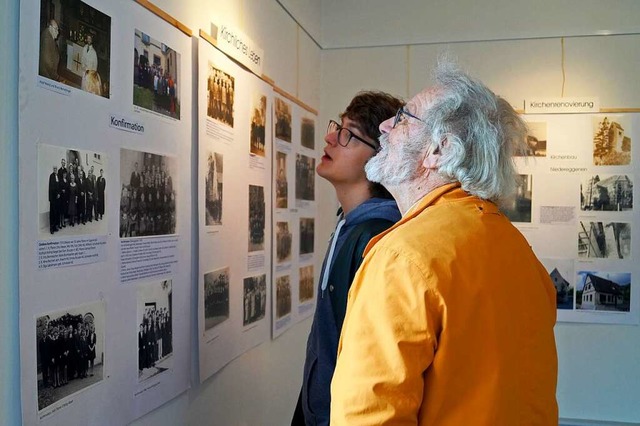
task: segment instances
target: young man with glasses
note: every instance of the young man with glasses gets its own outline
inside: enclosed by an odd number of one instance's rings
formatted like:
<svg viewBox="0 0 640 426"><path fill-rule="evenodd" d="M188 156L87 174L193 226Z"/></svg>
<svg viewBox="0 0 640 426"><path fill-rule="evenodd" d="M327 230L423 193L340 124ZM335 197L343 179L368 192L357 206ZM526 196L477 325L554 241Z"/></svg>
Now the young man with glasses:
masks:
<svg viewBox="0 0 640 426"><path fill-rule="evenodd" d="M346 309L347 294L354 275L362 261L362 254L366 245L372 237L387 229L401 218L396 204L387 190L381 185L367 180L364 169L365 165L379 150L380 123L404 105L401 100L382 92L361 92L355 96L340 117L340 123L330 120L325 138L324 154L316 169L318 175L327 180L334 186L340 206L338 223L330 241L321 273L315 315L308 340L302 388L291 425L328 425L330 414L330 385L335 366L338 342Z"/></svg>

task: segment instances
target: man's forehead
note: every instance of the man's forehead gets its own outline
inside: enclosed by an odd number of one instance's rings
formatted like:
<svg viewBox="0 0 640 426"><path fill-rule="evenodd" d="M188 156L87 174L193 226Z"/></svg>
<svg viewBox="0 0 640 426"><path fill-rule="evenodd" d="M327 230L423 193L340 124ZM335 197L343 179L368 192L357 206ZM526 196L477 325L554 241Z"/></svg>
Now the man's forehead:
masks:
<svg viewBox="0 0 640 426"><path fill-rule="evenodd" d="M353 120L346 116L343 116L341 120L342 121L341 126L347 128L351 130L355 130L362 135L364 131L362 126L361 125L358 121Z"/></svg>
<svg viewBox="0 0 640 426"><path fill-rule="evenodd" d="M419 114L425 111L433 101L437 94L439 90L436 86L432 86L424 89L408 101L405 107L406 110L414 114L419 116Z"/></svg>

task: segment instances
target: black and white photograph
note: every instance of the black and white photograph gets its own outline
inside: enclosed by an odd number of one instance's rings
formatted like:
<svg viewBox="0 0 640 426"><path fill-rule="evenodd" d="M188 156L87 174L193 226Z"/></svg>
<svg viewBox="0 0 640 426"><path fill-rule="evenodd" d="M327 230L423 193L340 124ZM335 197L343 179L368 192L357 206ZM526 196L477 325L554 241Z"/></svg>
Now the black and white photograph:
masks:
<svg viewBox="0 0 640 426"><path fill-rule="evenodd" d="M209 330L229 319L230 306L229 301L229 286L230 282L229 275L229 268L226 267L204 274L204 325L205 330Z"/></svg>
<svg viewBox="0 0 640 426"><path fill-rule="evenodd" d="M244 279L243 298L243 327L265 318L267 300L266 287L266 274L246 278Z"/></svg>
<svg viewBox="0 0 640 426"><path fill-rule="evenodd" d="M276 97L274 101L275 120L276 118L275 127L275 137L280 140L291 143L292 139L292 106L281 98Z"/></svg>
<svg viewBox="0 0 640 426"><path fill-rule="evenodd" d="M251 117L250 144L250 153L261 157L265 157L266 131L267 98L264 94L254 94L253 105L253 111Z"/></svg>
<svg viewBox="0 0 640 426"><path fill-rule="evenodd" d="M172 280L163 280L162 281L143 284L138 287L137 305L138 343L138 381L142 382L173 367L172 308Z"/></svg>
<svg viewBox="0 0 640 426"><path fill-rule="evenodd" d="M36 318L38 411L42 410L101 381L104 377L105 307L104 302L98 301L45 314Z"/></svg>
<svg viewBox="0 0 640 426"><path fill-rule="evenodd" d="M39 75L72 87L107 98L110 98L111 17L79 0L41 0L39 63Z"/></svg>
<svg viewBox="0 0 640 426"><path fill-rule="evenodd" d="M556 291L556 301L557 309L562 310L572 310L574 306L574 301L575 287L573 283L575 278L574 269L574 263L573 259L539 259L549 274Z"/></svg>
<svg viewBox="0 0 640 426"><path fill-rule="evenodd" d="M515 196L508 205L502 207L503 213L509 218L511 222L530 223L532 219L532 175L522 175L518 175L516 192Z"/></svg>
<svg viewBox="0 0 640 426"><path fill-rule="evenodd" d="M180 120L180 93L179 89L180 67L180 54L162 42L137 29L136 28L134 37L133 104L141 108L158 113L162 115Z"/></svg>
<svg viewBox="0 0 640 426"><path fill-rule="evenodd" d="M234 98L235 78L229 74L217 68L210 61L208 67L207 90L207 116L221 122L231 127L234 127Z"/></svg>
<svg viewBox="0 0 640 426"><path fill-rule="evenodd" d="M577 273L576 300L576 309L581 310L620 312L630 312L631 290L631 273L620 273L596 271L580 271Z"/></svg>
<svg viewBox="0 0 640 426"><path fill-rule="evenodd" d="M527 122L528 131L527 138L527 144L523 151L518 152L515 156L525 156L546 157L547 153L547 122Z"/></svg>
<svg viewBox="0 0 640 426"><path fill-rule="evenodd" d="M107 162L104 154L92 151L41 144L38 147L38 221L39 239L44 239L85 235L106 235L108 229L105 211L107 188Z"/></svg>
<svg viewBox="0 0 640 426"><path fill-rule="evenodd" d="M276 318L279 319L286 315L291 314L291 293L290 276L288 275L277 277L276 282Z"/></svg>
<svg viewBox="0 0 640 426"><path fill-rule="evenodd" d="M314 293L314 269L313 265L307 265L299 268L299 303L304 303L309 301L313 299Z"/></svg>
<svg viewBox="0 0 640 426"><path fill-rule="evenodd" d="M580 221L578 232L578 256L585 258L626 259L631 258L631 224L622 222L598 222Z"/></svg>
<svg viewBox="0 0 640 426"><path fill-rule="evenodd" d="M299 254L301 255L310 254L314 252L314 228L315 222L314 218L301 218L299 223L300 227Z"/></svg>
<svg viewBox="0 0 640 426"><path fill-rule="evenodd" d="M222 225L223 187L223 155L220 153L209 151L207 158L207 169L205 177L205 225L209 226Z"/></svg>
<svg viewBox="0 0 640 426"><path fill-rule="evenodd" d="M174 180L177 175L177 161L174 157L151 153L125 149L121 149L120 162L120 185L119 234L120 238L125 238L147 236L167 235L176 233L176 191L174 185Z"/></svg>
<svg viewBox="0 0 640 426"><path fill-rule="evenodd" d="M276 180L275 184L276 188L276 208L288 208L288 194L287 163L287 154L283 152L277 151L276 154Z"/></svg>
<svg viewBox="0 0 640 426"><path fill-rule="evenodd" d="M631 162L631 140L628 130L628 124L622 123L621 118L613 117L602 117L594 119L593 155L594 165L629 165Z"/></svg>
<svg viewBox="0 0 640 426"><path fill-rule="evenodd" d="M248 229L249 233L248 250L250 252L264 250L265 234L265 223L266 207L264 193L264 186L249 185L249 214Z"/></svg>
<svg viewBox="0 0 640 426"><path fill-rule="evenodd" d="M295 185L296 195L296 199L300 200L311 201L315 200L315 158L310 157L300 154L296 154L296 180Z"/></svg>
<svg viewBox="0 0 640 426"><path fill-rule="evenodd" d="M290 231L289 222L285 221L280 221L276 223L276 255L277 263L282 263L287 262L291 260L292 248L292 234Z"/></svg>
<svg viewBox="0 0 640 426"><path fill-rule="evenodd" d="M313 119L305 117L306 118L302 118L301 125L301 145L309 149L315 149L315 122Z"/></svg>
<svg viewBox="0 0 640 426"><path fill-rule="evenodd" d="M580 188L580 200L581 210L586 211L631 211L633 207L633 183L630 176L626 175L605 175L600 174L588 176L582 181Z"/></svg>

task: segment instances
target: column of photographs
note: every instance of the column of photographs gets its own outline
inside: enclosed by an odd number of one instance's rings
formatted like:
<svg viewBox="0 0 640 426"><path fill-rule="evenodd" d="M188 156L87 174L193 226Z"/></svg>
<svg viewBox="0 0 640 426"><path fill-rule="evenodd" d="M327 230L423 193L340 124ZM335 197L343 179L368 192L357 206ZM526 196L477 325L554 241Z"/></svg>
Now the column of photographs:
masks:
<svg viewBox="0 0 640 426"><path fill-rule="evenodd" d="M275 189L274 196L274 233L273 250L275 254L273 261L272 314L272 338L277 337L293 325L312 314L315 303L315 278L317 274L314 270L315 224L316 211L315 196L315 117L298 106L280 97L275 97L273 110L274 122L274 151L273 174Z"/></svg>
<svg viewBox="0 0 640 426"><path fill-rule="evenodd" d="M20 87L20 191L20 275L22 416L24 423L87 424L87 407L95 418L109 418L113 423L126 424L161 405L187 388L189 371L188 330L190 229L179 217L189 213L176 205L190 205L188 167L178 167L180 158L190 159L190 90L180 90L191 86L191 60L182 60L181 52L190 54L191 39L135 3L113 5L105 1L43 0L21 3L20 52L35 52L20 57L21 79L29 83ZM133 271L127 283L118 279L125 263L147 262ZM161 249L159 239L170 237L174 247ZM174 308L185 314L181 319L173 316ZM170 257L170 261L161 261L157 252ZM117 254L123 243L129 252Z"/></svg>
<svg viewBox="0 0 640 426"><path fill-rule="evenodd" d="M606 323L638 323L640 319L639 298L636 284L639 274L638 264L632 261L633 250L638 250L638 215L634 213L634 175L637 176L637 146L639 119L637 114L584 114L580 115L526 115L529 129L526 151L517 162L521 173L516 197L502 210L528 239L550 275L557 291L558 321Z"/></svg>
<svg viewBox="0 0 640 426"><path fill-rule="evenodd" d="M271 225L271 164L270 133L265 130L270 128L271 87L252 74L242 69L206 42L201 41L199 51L198 103L199 107L199 250L200 262L199 285L199 333L200 377L202 381L209 377L237 356L269 338L270 299Z"/></svg>

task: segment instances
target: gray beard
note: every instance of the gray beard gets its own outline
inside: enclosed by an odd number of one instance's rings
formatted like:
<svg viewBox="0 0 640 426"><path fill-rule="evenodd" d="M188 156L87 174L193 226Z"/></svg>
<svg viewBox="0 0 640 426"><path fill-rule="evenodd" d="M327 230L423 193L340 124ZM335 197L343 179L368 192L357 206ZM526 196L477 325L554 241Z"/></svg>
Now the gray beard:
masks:
<svg viewBox="0 0 640 426"><path fill-rule="evenodd" d="M415 178L418 172L418 168L420 163L420 156L413 152L413 149L406 149L403 145L403 149L395 149L394 155L396 159L392 161L389 160L390 152L389 153L388 134L382 134L379 139L381 150L365 164L365 172L368 180L379 183L385 186L397 186ZM411 141L407 141L407 145L411 145Z"/></svg>

